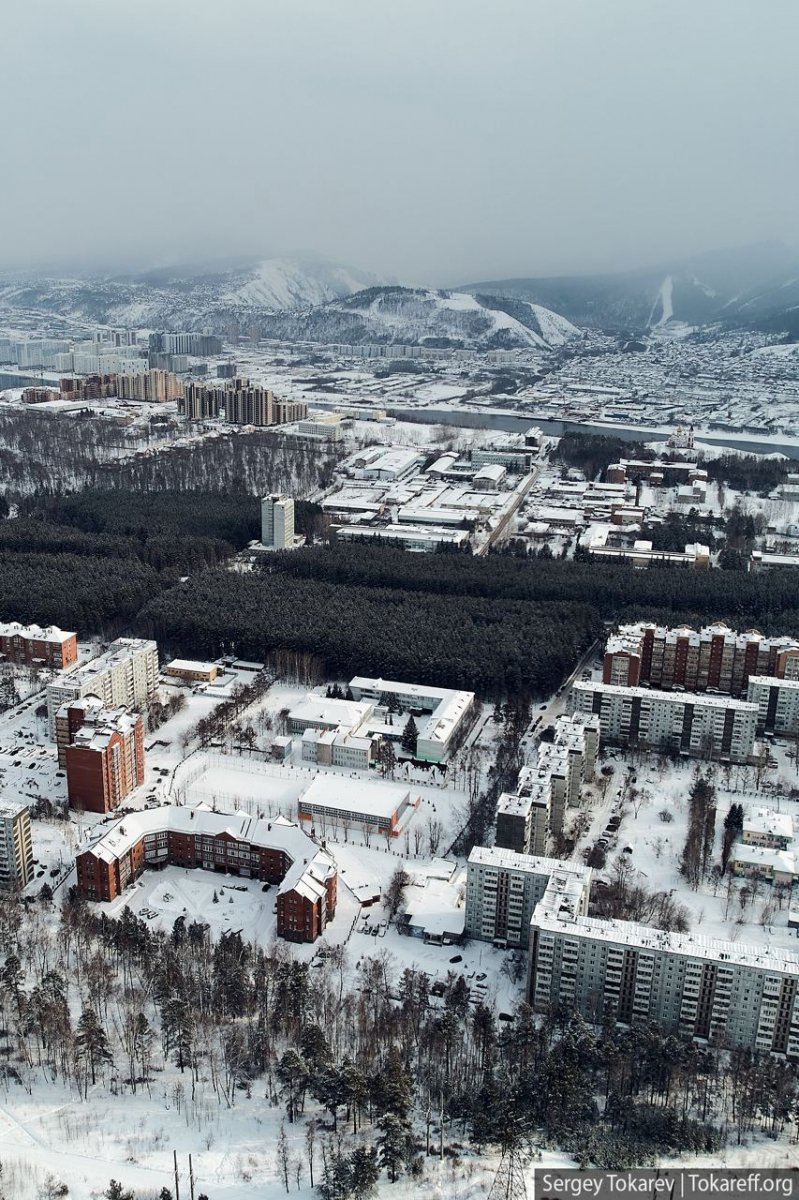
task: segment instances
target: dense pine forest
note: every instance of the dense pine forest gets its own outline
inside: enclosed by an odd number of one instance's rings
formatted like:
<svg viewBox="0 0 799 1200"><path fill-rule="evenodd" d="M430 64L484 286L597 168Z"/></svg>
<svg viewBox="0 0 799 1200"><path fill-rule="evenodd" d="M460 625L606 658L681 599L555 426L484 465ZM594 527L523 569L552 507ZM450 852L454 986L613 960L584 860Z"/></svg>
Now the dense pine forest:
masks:
<svg viewBox="0 0 799 1200"><path fill-rule="evenodd" d="M0 618L58 624L85 634L133 630L158 639L169 653L218 655L224 647L278 666L289 662L307 678L364 673L470 688L486 695L544 695L554 690L607 623L625 619L653 619L675 624L726 620L733 626L777 634L799 630L799 600L792 572L694 571L656 566L642 572L623 564L451 554L414 555L392 547L314 546L290 554L268 555L248 571L229 571L224 564L260 532L257 497L174 491L159 493L85 490L69 496L33 496L20 505L21 516L0 522ZM317 504L297 502L297 528L311 536L325 520Z"/></svg>
<svg viewBox="0 0 799 1200"><path fill-rule="evenodd" d="M411 580L394 587L336 583L326 578L297 577L277 570L261 574L242 574L219 570L200 574L156 598L140 615L139 630L176 651L192 647L195 654L218 656L223 645L235 644L236 652L248 658L267 659L271 652L286 650L319 663L319 674L342 676L363 673L470 689L493 694L531 692L536 695L553 690L600 631L596 612L586 603L543 603L470 594L454 580L452 590L432 592L414 588ZM319 551L320 561L334 556L333 552Z"/></svg>

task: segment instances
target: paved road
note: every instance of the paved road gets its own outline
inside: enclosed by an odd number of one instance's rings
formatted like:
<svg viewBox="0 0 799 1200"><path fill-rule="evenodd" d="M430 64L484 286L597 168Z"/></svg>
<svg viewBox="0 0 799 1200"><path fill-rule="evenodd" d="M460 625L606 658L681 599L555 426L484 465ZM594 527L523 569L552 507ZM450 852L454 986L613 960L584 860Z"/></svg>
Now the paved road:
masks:
<svg viewBox="0 0 799 1200"><path fill-rule="evenodd" d="M541 466L536 466L530 474L523 479L517 487L515 497L507 511L496 527L490 534L484 543L474 552L475 556L483 556L487 554L490 546L497 544L506 534L508 524L515 515L540 474Z"/></svg>

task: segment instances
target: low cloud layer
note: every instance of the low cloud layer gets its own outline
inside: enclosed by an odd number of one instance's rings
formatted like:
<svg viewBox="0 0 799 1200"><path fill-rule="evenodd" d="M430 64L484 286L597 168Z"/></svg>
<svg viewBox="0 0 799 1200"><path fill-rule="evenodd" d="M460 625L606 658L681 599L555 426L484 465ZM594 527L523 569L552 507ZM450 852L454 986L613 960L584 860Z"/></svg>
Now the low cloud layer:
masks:
<svg viewBox="0 0 799 1200"><path fill-rule="evenodd" d="M314 251L402 281L447 284L502 276L620 269L715 247L771 238L798 244L799 147L797 130L799 7L794 0L646 0L342 0L137 0L134 5L95 0L12 0L4 12L2 94L4 168L0 196L0 265L148 266L190 259Z"/></svg>

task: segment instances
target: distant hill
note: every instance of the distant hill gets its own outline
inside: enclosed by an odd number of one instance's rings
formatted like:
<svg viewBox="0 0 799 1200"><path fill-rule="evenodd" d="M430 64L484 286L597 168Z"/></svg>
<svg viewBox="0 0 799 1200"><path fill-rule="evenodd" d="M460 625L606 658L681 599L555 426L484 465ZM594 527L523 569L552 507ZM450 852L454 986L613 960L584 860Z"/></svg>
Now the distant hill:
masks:
<svg viewBox="0 0 799 1200"><path fill-rule="evenodd" d="M291 340L307 340L331 343L427 344L442 347L464 347L484 349L532 347L545 348L559 346L578 336L581 332L564 318L544 307L519 300L454 292L391 286L370 288L310 310L304 314L276 314L260 318L259 324L265 336Z"/></svg>
<svg viewBox="0 0 799 1200"><path fill-rule="evenodd" d="M0 279L0 308L37 308L118 326L140 328L194 329L210 325L222 327L237 319L245 322L264 311L305 311L314 306L348 296L359 289L383 282L371 274L330 260L310 257L276 258L221 269L210 264L155 269L135 275L93 276L62 278L31 276Z"/></svg>
<svg viewBox="0 0 799 1200"><path fill-rule="evenodd" d="M646 330L674 320L693 325L722 323L774 330L799 331L799 253L784 245L770 242L731 250L715 251L670 263L616 274L492 280L463 285L461 290L475 294L488 294L531 302L556 311L576 325L613 330Z"/></svg>
<svg viewBox="0 0 799 1200"><path fill-rule="evenodd" d="M376 276L342 264L319 259L274 258L262 262L249 272L247 277L221 298L235 305L245 305L277 311L305 309L347 296L383 282Z"/></svg>

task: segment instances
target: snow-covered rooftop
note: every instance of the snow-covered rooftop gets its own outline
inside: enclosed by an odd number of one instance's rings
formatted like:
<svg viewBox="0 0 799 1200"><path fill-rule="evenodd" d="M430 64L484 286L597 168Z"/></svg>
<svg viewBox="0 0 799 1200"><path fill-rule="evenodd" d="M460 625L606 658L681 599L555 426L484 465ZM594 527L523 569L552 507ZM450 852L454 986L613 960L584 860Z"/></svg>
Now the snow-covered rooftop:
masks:
<svg viewBox="0 0 799 1200"><path fill-rule="evenodd" d="M164 806L131 814L123 818L88 848L96 856L109 863L121 857L143 838L162 832L169 832L217 837L224 834L232 839L261 847L282 850L295 862L312 857L316 852L316 845L297 824L280 817L269 820L256 818L246 813L238 812L227 814L212 811L206 804L194 806Z"/></svg>
<svg viewBox="0 0 799 1200"><path fill-rule="evenodd" d="M25 639L61 644L77 635L73 632L67 632L54 625L44 627L34 624L25 626L18 622L0 623L0 637L11 637L18 636Z"/></svg>
<svg viewBox="0 0 799 1200"><path fill-rule="evenodd" d="M410 789L404 784L375 780L357 780L343 775L327 774L317 776L299 797L299 804L326 809L359 813L390 819L410 797Z"/></svg>

